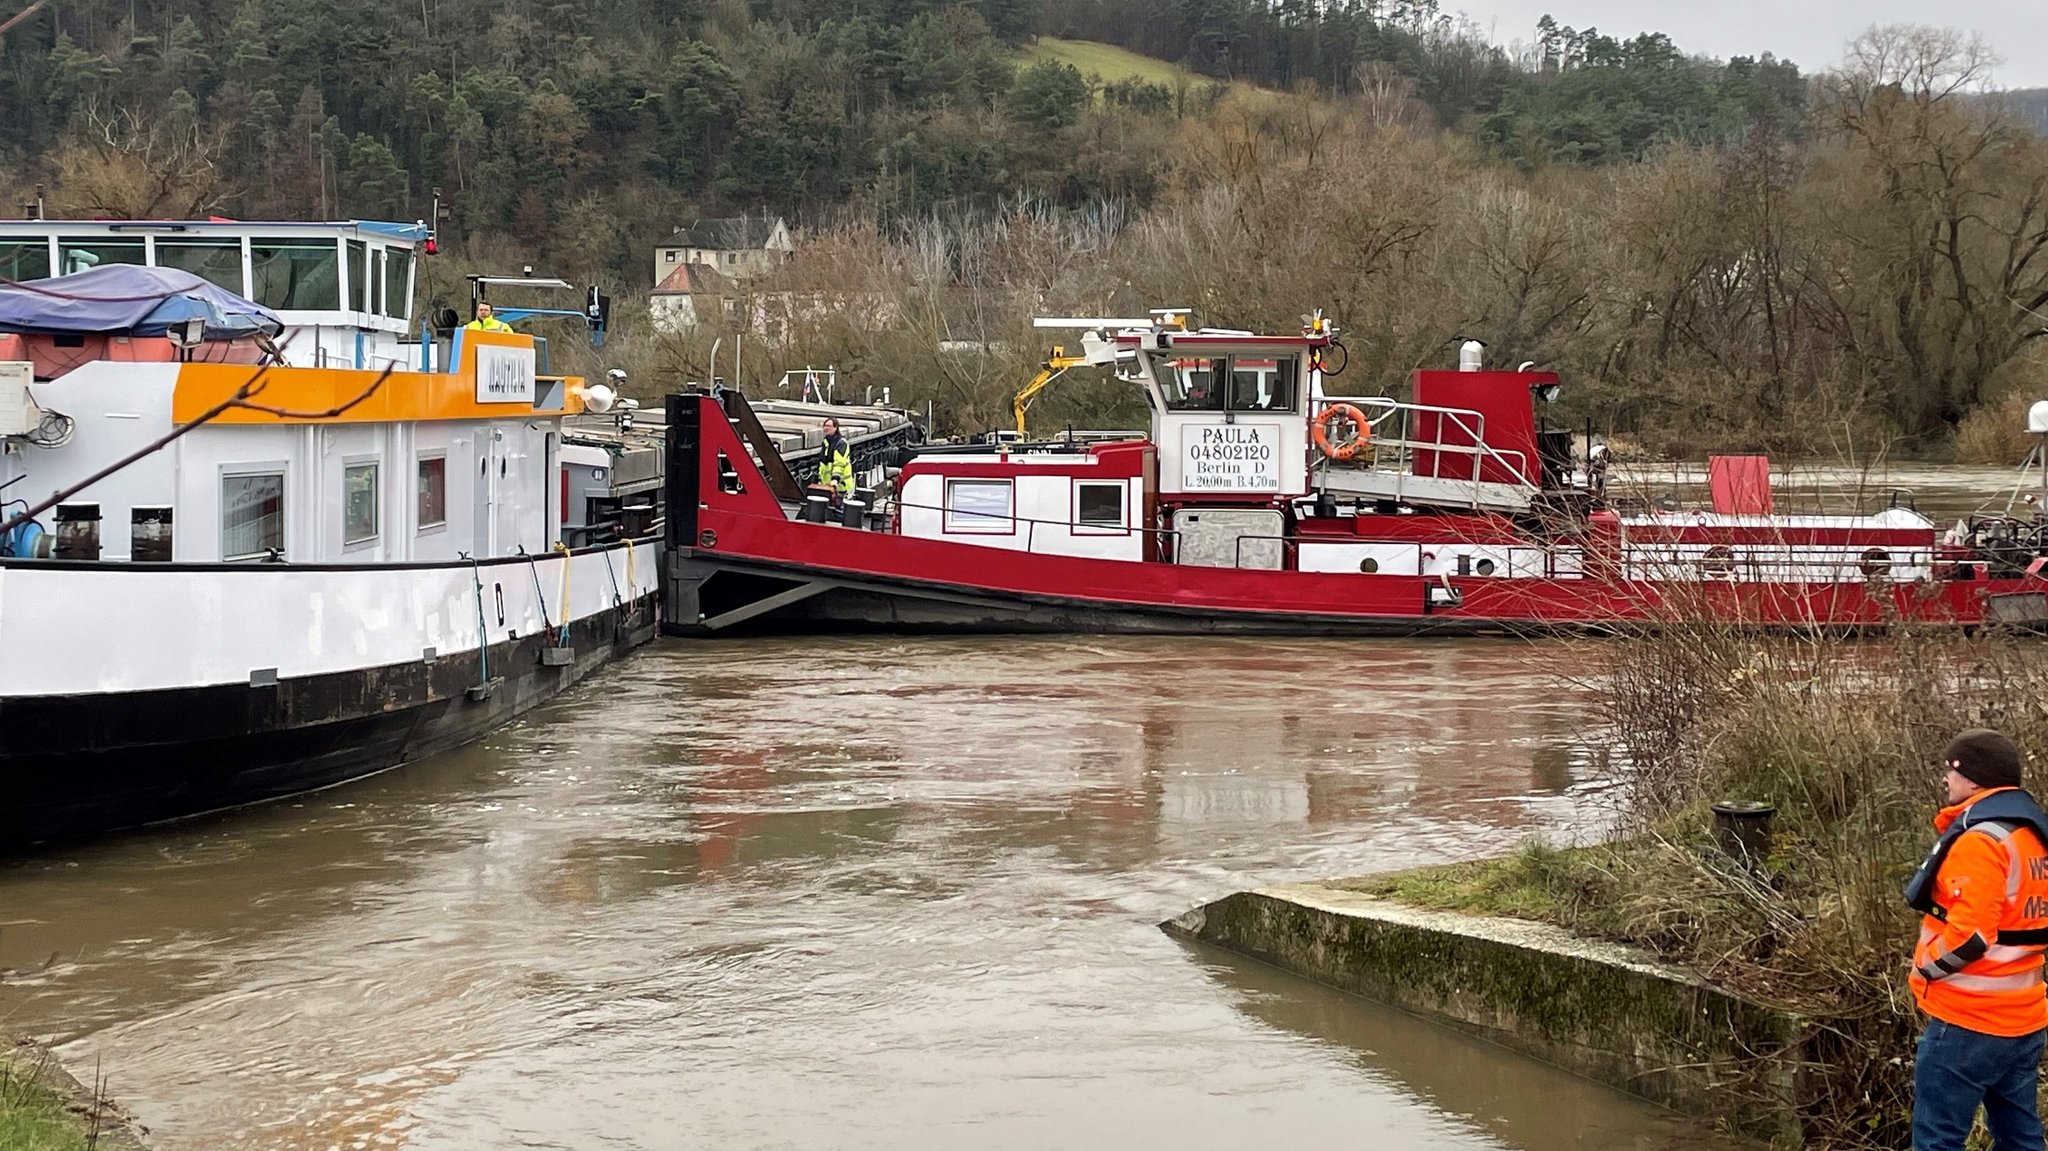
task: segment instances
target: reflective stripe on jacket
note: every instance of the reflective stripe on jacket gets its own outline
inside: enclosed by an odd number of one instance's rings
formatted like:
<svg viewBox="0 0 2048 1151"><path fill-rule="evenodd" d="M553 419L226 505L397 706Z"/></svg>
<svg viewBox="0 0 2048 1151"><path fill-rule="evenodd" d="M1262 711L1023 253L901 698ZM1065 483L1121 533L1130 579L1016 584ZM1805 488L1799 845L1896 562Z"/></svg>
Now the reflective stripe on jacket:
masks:
<svg viewBox="0 0 2048 1151"><path fill-rule="evenodd" d="M826 440L820 465L819 482L843 496L851 494L854 489L854 474L850 459L850 450L844 435L836 435Z"/></svg>
<svg viewBox="0 0 2048 1151"><path fill-rule="evenodd" d="M2043 985L2043 950L2048 947L2048 852L2031 819L1993 822L1964 819L1966 830L1952 837L1945 835L1975 804L2017 789L1995 789L1940 811L1934 822L1946 841L1929 861L1933 869L1932 906L1924 916L1909 981L1917 1002L1928 1015L1967 1029L1996 1036L2020 1036L2048 1027L2048 988ZM2024 796L2023 791L1991 805L2002 808Z"/></svg>

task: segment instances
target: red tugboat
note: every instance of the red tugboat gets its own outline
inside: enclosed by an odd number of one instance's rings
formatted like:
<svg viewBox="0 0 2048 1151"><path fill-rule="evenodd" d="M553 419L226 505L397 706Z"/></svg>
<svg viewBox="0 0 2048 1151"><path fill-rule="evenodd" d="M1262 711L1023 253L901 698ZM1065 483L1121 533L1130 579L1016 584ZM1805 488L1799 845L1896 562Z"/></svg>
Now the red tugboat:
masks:
<svg viewBox="0 0 2048 1151"><path fill-rule="evenodd" d="M1151 413L1150 435L925 447L904 459L891 493L831 506L784 469L743 398L732 392L669 396L667 630L700 635L733 628L1363 634L1456 634L1587 630L1681 618L1772 628L1861 628L1903 619L1960 625L2048 623L2041 524L1986 518L1945 532L1906 506L1855 516L1773 514L1766 461L1748 456L1712 462L1713 511L1634 510L1606 497L1602 449L1576 468L1570 433L1542 430L1535 409L1560 387L1554 372L1481 370L1479 346L1466 344L1458 371L1416 371L1410 400L1323 394L1342 347L1320 314L1288 336L1186 328L1181 313L1156 313L1151 321L1103 321L1083 338L1090 359L1144 390Z"/></svg>

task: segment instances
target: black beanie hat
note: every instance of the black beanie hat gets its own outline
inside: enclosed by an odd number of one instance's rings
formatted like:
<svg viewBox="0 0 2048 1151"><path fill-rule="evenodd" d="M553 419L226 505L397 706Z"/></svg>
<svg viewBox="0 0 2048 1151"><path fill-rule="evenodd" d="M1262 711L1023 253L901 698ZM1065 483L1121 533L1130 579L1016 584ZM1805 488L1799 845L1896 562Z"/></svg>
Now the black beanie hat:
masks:
<svg viewBox="0 0 2048 1151"><path fill-rule="evenodd" d="M1983 787L1992 788L2021 786L2021 755L2015 744L2002 734L1986 728L1972 728L1959 733L1951 742L1944 755L1948 765L1966 778Z"/></svg>

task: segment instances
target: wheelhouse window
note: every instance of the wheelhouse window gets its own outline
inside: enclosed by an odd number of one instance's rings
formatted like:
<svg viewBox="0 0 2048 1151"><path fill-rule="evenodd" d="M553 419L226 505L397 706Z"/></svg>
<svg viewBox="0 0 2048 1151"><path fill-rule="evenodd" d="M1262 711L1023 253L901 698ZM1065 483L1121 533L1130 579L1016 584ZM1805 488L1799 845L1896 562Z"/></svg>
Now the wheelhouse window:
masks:
<svg viewBox="0 0 2048 1151"><path fill-rule="evenodd" d="M1013 498L1012 480L949 479L946 484L944 514L944 530L950 532L1011 533L1014 529L1012 516Z"/></svg>
<svg viewBox="0 0 2048 1151"><path fill-rule="evenodd" d="M1297 411L1295 402L1296 360L1289 356L1271 360L1239 359L1232 364L1229 408L1235 411Z"/></svg>
<svg viewBox="0 0 2048 1151"><path fill-rule="evenodd" d="M47 278L51 274L48 242L42 240L15 242L0 242L0 275L10 280L25 280Z"/></svg>
<svg viewBox="0 0 2048 1151"><path fill-rule="evenodd" d="M1229 378L1228 358L1188 357L1153 360L1155 374L1168 411L1198 411L1221 410L1223 403L1223 382Z"/></svg>
<svg viewBox="0 0 2048 1151"><path fill-rule="evenodd" d="M303 239L257 239L251 241L252 297L259 303L271 308L293 310L339 310L341 306L339 250L333 240Z"/></svg>
<svg viewBox="0 0 2048 1151"><path fill-rule="evenodd" d="M222 480L221 556L224 561L259 557L284 548L284 476L280 471L225 475Z"/></svg>
<svg viewBox="0 0 2048 1151"><path fill-rule="evenodd" d="M374 462L346 465L343 482L343 541L346 546L375 542L379 534L378 515L378 467Z"/></svg>
<svg viewBox="0 0 2048 1151"><path fill-rule="evenodd" d="M386 249L385 258L385 284L383 296L383 315L398 319L410 319L410 283L412 271L413 252L406 248Z"/></svg>
<svg viewBox="0 0 2048 1151"><path fill-rule="evenodd" d="M239 240L200 240L159 238L154 246L157 266L190 272L215 285L240 294L243 290L242 247Z"/></svg>
<svg viewBox="0 0 2048 1151"><path fill-rule="evenodd" d="M122 264L143 265L147 263L145 241L139 237L84 237L60 238L58 244L60 275L74 274L104 265Z"/></svg>
<svg viewBox="0 0 2048 1151"><path fill-rule="evenodd" d="M349 300L348 310L368 312L372 310L373 284L371 273L372 253L366 244L360 241L345 241L348 252L348 277L347 292Z"/></svg>
<svg viewBox="0 0 2048 1151"><path fill-rule="evenodd" d="M1075 481L1075 523L1078 529L1101 531L1121 531L1125 526L1126 487L1123 483Z"/></svg>
<svg viewBox="0 0 2048 1151"><path fill-rule="evenodd" d="M420 457L417 472L417 521L420 531L446 526L446 457Z"/></svg>

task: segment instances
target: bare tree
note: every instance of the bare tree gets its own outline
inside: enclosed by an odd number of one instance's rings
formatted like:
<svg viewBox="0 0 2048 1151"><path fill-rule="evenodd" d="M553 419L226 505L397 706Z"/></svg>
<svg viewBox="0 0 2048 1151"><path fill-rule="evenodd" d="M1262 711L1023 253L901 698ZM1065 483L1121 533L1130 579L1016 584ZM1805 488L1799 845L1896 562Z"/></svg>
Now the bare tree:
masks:
<svg viewBox="0 0 2048 1151"><path fill-rule="evenodd" d="M106 109L94 104L85 108L78 135L59 150L55 160L57 175L56 198L61 208L81 215L118 218L197 218L219 211L233 195L219 163L225 143L224 129L197 121L177 125L161 114L125 107Z"/></svg>

